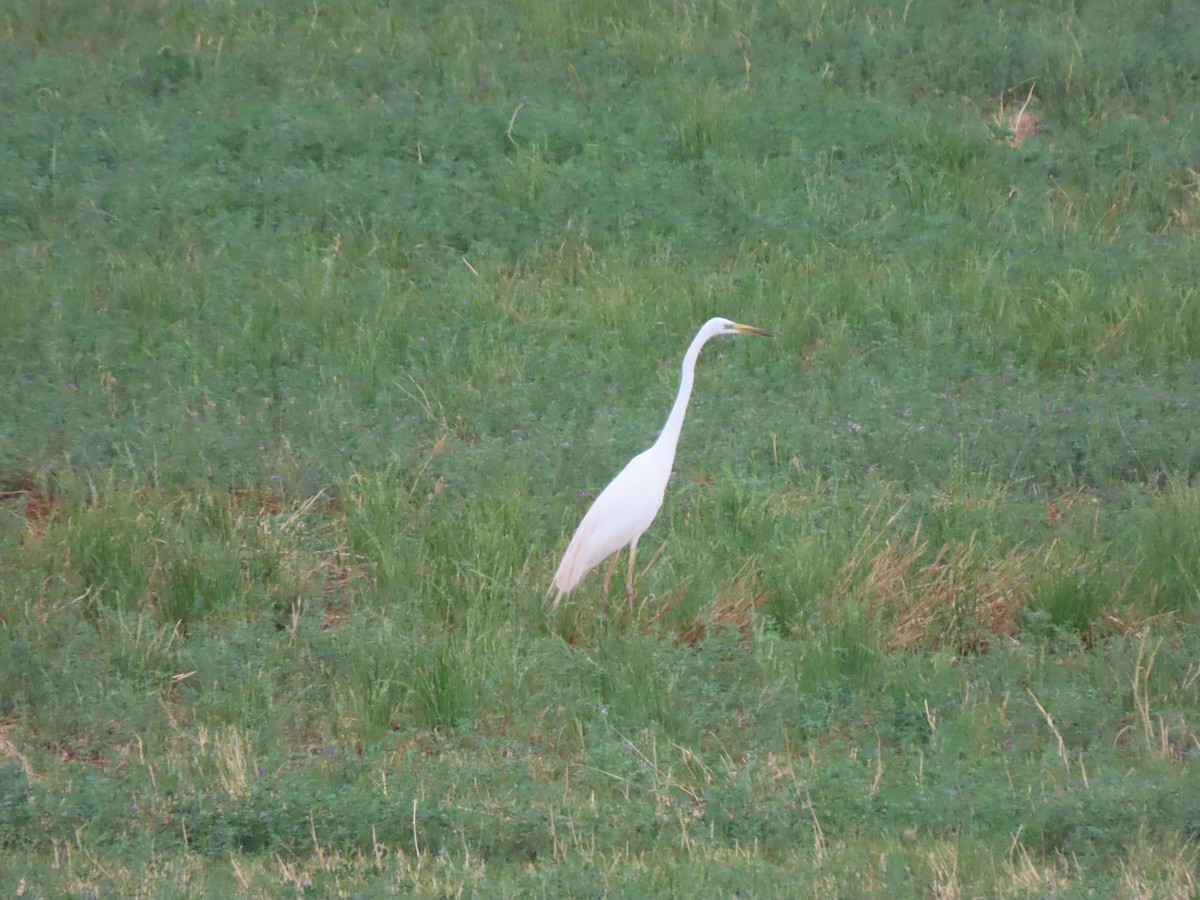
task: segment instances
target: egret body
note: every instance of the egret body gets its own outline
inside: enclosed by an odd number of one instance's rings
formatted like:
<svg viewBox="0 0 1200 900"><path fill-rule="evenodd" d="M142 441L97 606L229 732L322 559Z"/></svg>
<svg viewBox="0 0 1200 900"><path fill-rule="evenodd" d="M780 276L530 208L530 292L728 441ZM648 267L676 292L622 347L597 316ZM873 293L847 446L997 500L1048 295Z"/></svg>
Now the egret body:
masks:
<svg viewBox="0 0 1200 900"><path fill-rule="evenodd" d="M693 385L695 365L702 348L708 340L719 335L771 335L769 331L719 318L712 318L702 326L684 354L680 387L664 428L653 445L632 459L598 496L578 526L554 577L550 591L556 593L552 609L598 564L624 547L630 547L625 593L629 602L634 600L634 573L637 542L656 517L662 505ZM603 582L602 590L605 595L616 563L616 557Z"/></svg>

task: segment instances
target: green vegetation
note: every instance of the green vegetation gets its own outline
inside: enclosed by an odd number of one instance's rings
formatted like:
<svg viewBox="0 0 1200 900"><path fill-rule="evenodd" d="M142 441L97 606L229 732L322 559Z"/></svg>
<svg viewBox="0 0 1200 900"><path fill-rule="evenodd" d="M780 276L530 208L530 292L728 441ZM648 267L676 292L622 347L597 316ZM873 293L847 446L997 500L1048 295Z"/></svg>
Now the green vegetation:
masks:
<svg viewBox="0 0 1200 900"><path fill-rule="evenodd" d="M1182 2L699 2L463 3L12 0L0 16L0 895L424 896L1193 897L1199 889L1200 791L1200 5ZM705 350L664 511L643 541L643 602L603 609L596 575L552 614L543 598L560 553L591 498L663 425L688 339L713 314L774 329L775 341L719 341Z"/></svg>

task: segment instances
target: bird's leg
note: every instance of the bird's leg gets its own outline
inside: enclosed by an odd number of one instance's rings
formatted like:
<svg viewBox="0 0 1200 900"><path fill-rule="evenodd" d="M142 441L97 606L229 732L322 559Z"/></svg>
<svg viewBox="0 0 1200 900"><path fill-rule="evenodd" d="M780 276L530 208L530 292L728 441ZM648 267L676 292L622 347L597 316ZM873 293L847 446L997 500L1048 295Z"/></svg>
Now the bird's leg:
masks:
<svg viewBox="0 0 1200 900"><path fill-rule="evenodd" d="M630 545L626 587L626 597L631 608L634 604L635 597L634 578L637 540L635 539Z"/></svg>
<svg viewBox="0 0 1200 900"><path fill-rule="evenodd" d="M609 589L609 585L619 559L619 550L612 555L612 560L607 570L603 580L601 590L602 596L606 604Z"/></svg>

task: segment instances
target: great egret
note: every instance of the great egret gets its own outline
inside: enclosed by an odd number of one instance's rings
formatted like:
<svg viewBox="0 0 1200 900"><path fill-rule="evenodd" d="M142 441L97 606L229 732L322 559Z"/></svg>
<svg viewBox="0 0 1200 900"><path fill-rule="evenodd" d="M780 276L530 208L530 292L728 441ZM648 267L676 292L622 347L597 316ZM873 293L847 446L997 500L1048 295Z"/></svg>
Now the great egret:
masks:
<svg viewBox="0 0 1200 900"><path fill-rule="evenodd" d="M634 597L633 575L638 540L654 520L662 505L693 384L695 365L702 348L708 340L719 335L749 335L772 336L769 331L718 317L709 320L701 327L684 355L680 388L662 432L652 446L632 459L598 496L578 526L554 577L550 591L558 591L550 609L556 608L563 597L577 586L584 576L606 558L629 545L629 559L626 586L627 600L632 604ZM619 557L615 555L602 584L602 593L607 596L608 585Z"/></svg>

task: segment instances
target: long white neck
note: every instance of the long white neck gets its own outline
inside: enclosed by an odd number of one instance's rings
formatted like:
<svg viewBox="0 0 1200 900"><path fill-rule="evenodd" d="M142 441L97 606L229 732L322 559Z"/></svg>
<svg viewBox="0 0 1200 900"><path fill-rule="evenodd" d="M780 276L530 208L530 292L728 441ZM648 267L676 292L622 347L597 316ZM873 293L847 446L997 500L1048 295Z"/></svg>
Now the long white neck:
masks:
<svg viewBox="0 0 1200 900"><path fill-rule="evenodd" d="M697 335L684 355L680 388L664 427L653 447L657 454L664 454L669 466L673 460L689 402L694 380L694 369L702 347L712 335L702 330Z"/></svg>

